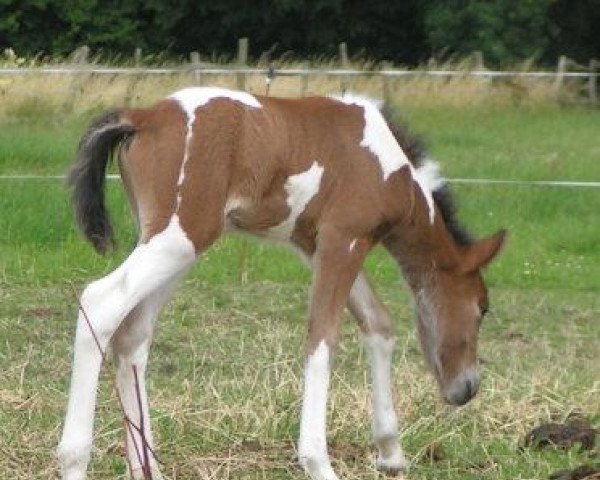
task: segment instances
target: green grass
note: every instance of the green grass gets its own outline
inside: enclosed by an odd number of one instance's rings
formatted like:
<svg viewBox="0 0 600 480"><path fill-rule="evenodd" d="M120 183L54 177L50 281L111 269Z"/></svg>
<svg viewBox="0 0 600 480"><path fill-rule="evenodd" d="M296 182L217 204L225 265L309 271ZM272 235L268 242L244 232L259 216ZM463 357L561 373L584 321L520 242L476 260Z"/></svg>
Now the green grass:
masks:
<svg viewBox="0 0 600 480"><path fill-rule="evenodd" d="M442 405L414 338L408 294L390 260L379 249L370 256L367 267L380 294L394 315L398 337L395 368L396 407L404 422L403 445L414 464L409 479L543 479L556 470L595 460L580 451L516 451L527 430L545 420L563 419L576 408L584 412L600 427L600 302L599 189L455 185L461 217L476 233L485 234L506 226L511 232L507 249L487 274L493 309L483 326L480 347L484 378L481 394L465 408L453 409ZM220 242L202 258L161 319L151 361L149 386L155 427L165 474L174 479L304 479L294 461L302 371L301 355L309 274L288 249L230 237ZM119 240L119 250L107 258L96 255L74 230L67 191L57 180L0 181L0 478L27 479L57 478L53 451L57 443L66 401L75 310L69 282L79 287L117 266L135 242L120 182L110 182L109 198ZM404 113L414 130L426 134L431 151L449 177L600 180L598 132L600 112L582 109L483 107L472 108L416 108ZM329 433L335 468L344 479L379 478L373 469L366 356L350 320L344 326L332 386ZM0 173L63 173L67 168L85 121L68 119L51 125L42 117L29 122L6 121L0 130ZM123 472L124 462L120 456L121 426L109 377L111 368L102 377L91 478L110 479ZM441 445L445 457L437 463L427 460L426 447L435 443ZM244 269L238 261L245 242L250 245Z"/></svg>
<svg viewBox="0 0 600 480"><path fill-rule="evenodd" d="M405 116L415 131L425 133L433 155L443 163L445 172L451 177L492 178L534 180L550 180L555 179L587 181L600 178L600 163L595 160L600 154L600 145L597 140L597 127L600 116L600 111L592 109L566 109L550 105L531 108L490 107L421 109L406 112Z"/></svg>
<svg viewBox="0 0 600 480"><path fill-rule="evenodd" d="M595 131L600 119L600 111L581 109L562 109L546 106L535 109L502 107L463 109L449 107L407 111L405 115L414 131L426 133L432 156L441 162L448 177L568 180L600 180L599 145ZM510 244L500 263L492 267L490 279L493 284L517 287L572 288L584 291L599 291L600 283L597 267L600 263L598 207L600 203L600 189L523 186L495 186L455 185L463 221L481 236L503 226L510 230ZM40 282L92 277L112 269L123 257L134 242L127 206L118 181L110 184L112 206L122 249L110 259L98 258L73 230L67 192L59 180L30 181L0 181L0 209L5 213L0 218L0 272L12 282ZM63 124L49 125L38 120L28 127L7 122L0 135L0 174L21 173L65 173L84 125L82 120L65 120ZM267 278L280 283L297 277L306 282L302 268L290 261L280 262L282 249L256 245L251 251L247 275L256 280ZM237 254L240 242L226 241L206 256L197 274L220 283L230 283L239 277ZM396 272L382 255L375 255L371 263L374 274L383 282L395 281Z"/></svg>

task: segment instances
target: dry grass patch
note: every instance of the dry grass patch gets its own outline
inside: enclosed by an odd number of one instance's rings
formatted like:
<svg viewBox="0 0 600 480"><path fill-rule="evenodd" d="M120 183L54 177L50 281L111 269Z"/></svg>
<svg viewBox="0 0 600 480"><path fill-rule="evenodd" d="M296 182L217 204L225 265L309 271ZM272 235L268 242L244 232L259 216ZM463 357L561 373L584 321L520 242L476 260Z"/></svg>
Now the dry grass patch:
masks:
<svg viewBox="0 0 600 480"><path fill-rule="evenodd" d="M304 479L295 461L302 372L301 352L304 335L305 287L256 283L233 287L204 286L191 279L163 316L152 354L149 383L153 423L165 472L170 479ZM398 341L394 370L396 407L403 420L403 444L414 465L409 479L487 478L492 479L543 478L556 469L573 466L588 457L574 449L565 453L527 450L519 454L518 447L526 432L539 423L565 417L575 409L588 413L597 426L600 389L597 369L599 324L597 299L591 294L570 294L501 290L493 291L495 310L483 329L480 352L485 366L482 393L465 408L455 409L442 405L430 375L426 371L410 324L410 308L394 292L395 288L382 286L382 294L397 318ZM53 453L58 438L66 397L75 306L66 288L8 288L0 320L0 337L3 343L0 376L0 477L21 479L58 478ZM351 320L347 321L336 360L329 414L330 451L337 471L347 480L380 478L374 467L374 452L370 439L370 402L366 356ZM103 372L91 479L114 478L123 474L122 426L107 369ZM432 448L444 454L431 456Z"/></svg>
<svg viewBox="0 0 600 480"><path fill-rule="evenodd" d="M209 85L235 89L237 85L237 75L199 73L183 70L179 72L158 74L100 74L83 71L77 74L52 73L48 74L34 72L17 75L3 75L0 79L1 115L8 119L37 117L52 114L60 116L93 112L112 106L148 106L176 90L193 85ZM445 106L461 107L477 105L535 105L552 103L557 100L553 78L503 78L493 79L468 76L470 65L460 63L456 65L444 65L441 69L465 71L465 75L450 77L421 75L383 78L375 74L347 77L315 73L308 76L278 76L271 85L269 94L274 96L295 97L306 95L325 95L347 90L354 91L376 98L383 98L386 90L389 100L406 107ZM259 74L247 74L245 82L246 91L257 94L267 94L266 76ZM568 80L560 91L560 100L568 102L576 101L584 85L579 80ZM304 67L300 65L286 63L284 67Z"/></svg>

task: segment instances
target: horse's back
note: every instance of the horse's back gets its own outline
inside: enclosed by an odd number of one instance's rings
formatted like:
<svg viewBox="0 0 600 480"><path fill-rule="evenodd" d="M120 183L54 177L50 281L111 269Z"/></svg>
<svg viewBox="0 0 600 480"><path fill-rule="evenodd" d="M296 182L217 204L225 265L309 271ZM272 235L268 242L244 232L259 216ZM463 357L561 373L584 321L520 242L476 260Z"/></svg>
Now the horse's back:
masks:
<svg viewBox="0 0 600 480"><path fill-rule="evenodd" d="M176 94L149 109L128 111L127 115L137 127L137 134L129 146L123 168L144 236L151 236L166 226L174 212L178 213L183 228L201 237L208 221L211 231L220 231L226 226L286 241L299 234L314 235L319 221L338 222L374 229L385 216L386 205L381 166L371 150L365 147L365 107L325 97L294 99L263 97L217 89L187 89L183 95Z"/></svg>

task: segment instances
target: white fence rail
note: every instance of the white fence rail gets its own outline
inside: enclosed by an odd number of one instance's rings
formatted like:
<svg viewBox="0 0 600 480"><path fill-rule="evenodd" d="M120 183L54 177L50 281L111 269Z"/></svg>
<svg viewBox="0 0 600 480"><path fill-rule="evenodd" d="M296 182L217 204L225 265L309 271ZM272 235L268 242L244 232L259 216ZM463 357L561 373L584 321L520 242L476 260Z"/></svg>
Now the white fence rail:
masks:
<svg viewBox="0 0 600 480"><path fill-rule="evenodd" d="M185 74L193 73L215 75L249 75L302 76L331 76L364 77L416 77L420 76L449 77L510 78L551 78L556 79L560 77L571 78L596 79L600 76L600 72L563 72L537 71L464 70L403 70L393 69L371 70L284 68L280 69L260 68L231 68L195 67L187 66L168 68L109 67L84 67L80 66L7 68L0 68L0 75L56 74L71 75L85 73L103 75L162 75Z"/></svg>

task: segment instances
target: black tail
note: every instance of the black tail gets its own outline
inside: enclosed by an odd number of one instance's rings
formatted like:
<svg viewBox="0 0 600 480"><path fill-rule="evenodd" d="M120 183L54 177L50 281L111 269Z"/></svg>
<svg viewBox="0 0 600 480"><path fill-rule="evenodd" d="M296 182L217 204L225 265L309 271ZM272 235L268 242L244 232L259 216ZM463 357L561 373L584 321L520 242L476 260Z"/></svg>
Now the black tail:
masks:
<svg viewBox="0 0 600 480"><path fill-rule="evenodd" d="M104 196L105 174L108 163L117 147L135 132L133 125L122 118L122 111L109 111L92 122L80 141L75 162L68 175L68 184L73 188L72 201L78 225L87 238L98 252L105 253L109 247L114 244L111 224L104 202Z"/></svg>

